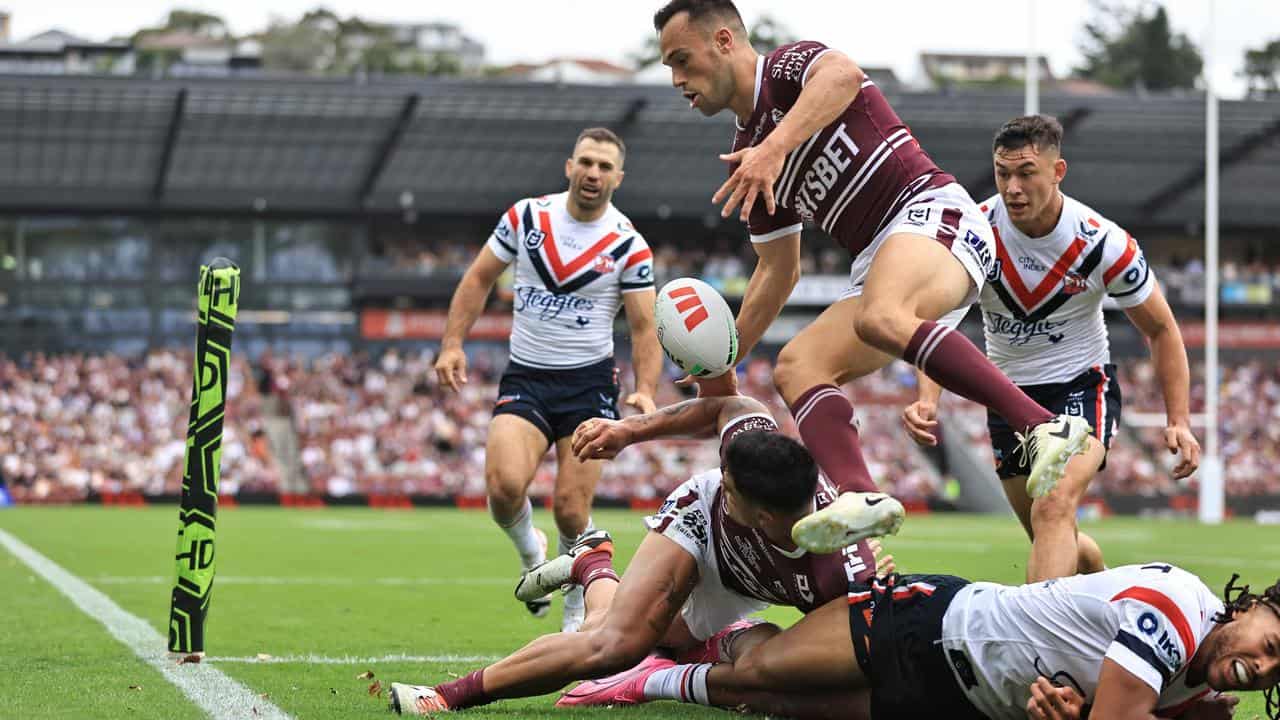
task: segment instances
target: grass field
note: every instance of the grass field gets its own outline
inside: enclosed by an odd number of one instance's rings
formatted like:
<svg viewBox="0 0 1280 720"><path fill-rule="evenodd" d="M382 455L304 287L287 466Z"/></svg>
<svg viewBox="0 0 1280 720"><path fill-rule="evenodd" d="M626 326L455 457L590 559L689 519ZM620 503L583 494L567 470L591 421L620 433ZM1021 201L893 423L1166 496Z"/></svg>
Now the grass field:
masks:
<svg viewBox="0 0 1280 720"><path fill-rule="evenodd" d="M224 511L219 518L218 572L208 629L209 665L242 684L256 697L297 718L386 718L386 699L371 697L360 673L373 670L378 680L436 681L466 672L558 626L558 604L549 618L533 619L509 596L517 564L513 551L484 513L452 511L296 510L242 508ZM198 718L204 714L158 670L142 660L13 553L0 548L0 699L0 718ZM102 593L161 633L166 632L177 508L128 509L73 507L0 510L0 528ZM1086 526L1102 545L1111 564L1165 559L1198 573L1217 590L1234 570L1256 586L1276 580L1280 531L1239 522L1209 528L1186 522L1114 519ZM915 516L888 545L904 571L938 571L1015 583L1022 578L1027 545L1011 517ZM501 703L465 713L467 718L696 718L724 716L720 711L662 703L627 710L553 711L550 697ZM600 511L596 523L614 532L624 563L642 535L638 514ZM1247 718L1263 714L1262 696L1249 695L1237 716ZM769 617L788 624L795 612L774 610ZM552 536L550 513L539 512L538 523Z"/></svg>

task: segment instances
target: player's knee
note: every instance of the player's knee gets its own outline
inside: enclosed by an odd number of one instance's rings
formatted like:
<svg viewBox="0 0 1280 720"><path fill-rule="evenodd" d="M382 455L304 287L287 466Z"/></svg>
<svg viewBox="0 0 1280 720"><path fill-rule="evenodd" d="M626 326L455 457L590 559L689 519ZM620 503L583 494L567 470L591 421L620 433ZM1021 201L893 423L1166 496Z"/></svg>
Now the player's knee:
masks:
<svg viewBox="0 0 1280 720"><path fill-rule="evenodd" d="M904 322L902 308L882 303L868 303L861 310L854 323L854 331L863 342L884 351L898 354L910 340L909 330L904 330L909 323Z"/></svg>
<svg viewBox="0 0 1280 720"><path fill-rule="evenodd" d="M1034 501L1031 511L1031 520L1033 528L1048 528L1075 523L1076 504L1072 498L1068 497L1063 493L1051 493Z"/></svg>
<svg viewBox="0 0 1280 720"><path fill-rule="evenodd" d="M487 496L491 507L503 509L515 509L522 504L525 498L525 492L524 483L518 478L512 476L510 472L506 472L498 468L486 468L485 476Z"/></svg>
<svg viewBox="0 0 1280 720"><path fill-rule="evenodd" d="M729 682L737 688L745 690L750 689L771 687L771 681L778 673L776 665L777 659L775 654L762 651L762 644L757 644L747 649L734 659L732 678Z"/></svg>
<svg viewBox="0 0 1280 720"><path fill-rule="evenodd" d="M606 625L590 632L590 651L587 661L587 672L594 678L602 677L624 671L635 666L652 650L652 644L646 644L645 639L638 633L627 632L620 628Z"/></svg>
<svg viewBox="0 0 1280 720"><path fill-rule="evenodd" d="M789 397L788 388L796 384L802 374L803 368L802 351L798 350L794 344L788 344L783 347L778 356L774 367L773 376L775 387L784 397ZM797 392L803 392L803 388L792 388Z"/></svg>

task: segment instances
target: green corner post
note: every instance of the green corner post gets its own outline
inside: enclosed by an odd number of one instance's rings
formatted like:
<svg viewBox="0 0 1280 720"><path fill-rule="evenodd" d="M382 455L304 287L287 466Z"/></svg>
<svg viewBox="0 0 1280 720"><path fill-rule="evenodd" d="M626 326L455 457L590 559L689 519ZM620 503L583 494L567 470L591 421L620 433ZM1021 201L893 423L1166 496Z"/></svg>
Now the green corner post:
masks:
<svg viewBox="0 0 1280 720"><path fill-rule="evenodd" d="M205 626L215 573L215 523L217 511L222 432L225 412L232 334L237 313L240 287L240 270L234 263L224 258L217 258L200 268L197 327L190 412L186 443L175 562L176 577L171 596L168 650L174 653L202 656L205 649Z"/></svg>

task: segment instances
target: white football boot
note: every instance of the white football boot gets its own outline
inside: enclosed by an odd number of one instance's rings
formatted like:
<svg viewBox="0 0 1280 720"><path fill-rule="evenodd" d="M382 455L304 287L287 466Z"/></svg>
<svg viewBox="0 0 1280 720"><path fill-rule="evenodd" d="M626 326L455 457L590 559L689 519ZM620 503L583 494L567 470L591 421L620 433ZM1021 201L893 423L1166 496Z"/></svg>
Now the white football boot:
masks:
<svg viewBox="0 0 1280 720"><path fill-rule="evenodd" d="M842 494L830 505L807 516L796 522L791 531L792 539L801 547L811 552L822 553L836 552L847 546L870 537L876 537L897 533L905 518L905 509L899 501L886 494L877 492L859 493L848 492Z"/></svg>

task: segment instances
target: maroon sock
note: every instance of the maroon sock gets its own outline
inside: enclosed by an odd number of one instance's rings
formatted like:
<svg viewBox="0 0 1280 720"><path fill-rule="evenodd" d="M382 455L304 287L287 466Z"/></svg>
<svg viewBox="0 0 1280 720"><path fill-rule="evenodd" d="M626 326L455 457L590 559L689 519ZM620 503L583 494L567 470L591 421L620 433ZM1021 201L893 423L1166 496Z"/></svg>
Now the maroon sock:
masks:
<svg viewBox="0 0 1280 720"><path fill-rule="evenodd" d="M904 351L903 358L917 367L944 388L987 407L1005 419L1015 431L1024 432L1037 425L1053 419L1054 415L1029 397L1015 385L972 343L962 334L932 321L924 321L917 329Z"/></svg>
<svg viewBox="0 0 1280 720"><path fill-rule="evenodd" d="M612 560L612 553L604 551L594 551L582 555L575 559L571 574L571 583L583 586L584 592L589 585L598 580L608 578L617 582L619 579L611 564Z"/></svg>
<svg viewBox="0 0 1280 720"><path fill-rule="evenodd" d="M452 681L435 686L435 690L441 695L448 704L450 709L455 710L487 704L494 700L484 691L482 679L483 669L473 672L460 679Z"/></svg>
<svg viewBox="0 0 1280 720"><path fill-rule="evenodd" d="M828 479L842 492L874 492L878 490L862 456L858 432L854 424L853 406L840 388L825 383L805 391L790 408L803 441Z"/></svg>

